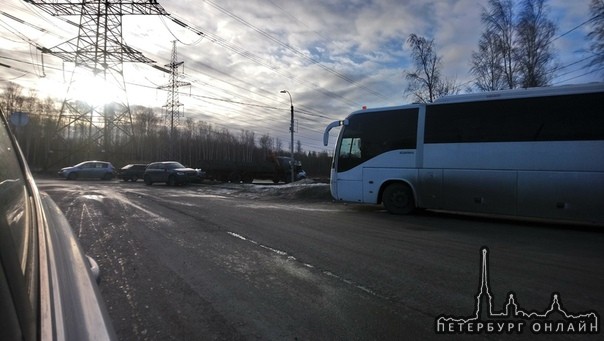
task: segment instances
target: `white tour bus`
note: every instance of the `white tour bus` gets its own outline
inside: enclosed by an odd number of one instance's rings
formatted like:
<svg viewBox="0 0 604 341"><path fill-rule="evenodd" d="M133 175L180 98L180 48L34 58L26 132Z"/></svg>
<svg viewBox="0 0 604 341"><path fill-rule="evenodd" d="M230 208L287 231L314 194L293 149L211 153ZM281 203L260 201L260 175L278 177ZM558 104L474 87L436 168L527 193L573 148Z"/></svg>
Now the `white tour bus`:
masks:
<svg viewBox="0 0 604 341"><path fill-rule="evenodd" d="M604 83L512 90L444 97L431 104L419 104L355 111L344 120L331 123L325 130L324 142L327 146L330 129L342 126L337 142L331 172L330 188L332 196L339 201L377 204L382 203L390 213L406 214L420 208L600 223L604 223Z"/></svg>

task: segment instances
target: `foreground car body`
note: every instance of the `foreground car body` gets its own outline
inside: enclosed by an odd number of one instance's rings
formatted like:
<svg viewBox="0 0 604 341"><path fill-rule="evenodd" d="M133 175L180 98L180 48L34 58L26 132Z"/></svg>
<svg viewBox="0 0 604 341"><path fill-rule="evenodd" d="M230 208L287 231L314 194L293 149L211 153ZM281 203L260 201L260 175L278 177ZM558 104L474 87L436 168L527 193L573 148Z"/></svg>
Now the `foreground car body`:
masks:
<svg viewBox="0 0 604 341"><path fill-rule="evenodd" d="M2 165L0 176L0 314L0 340L112 340L116 338L91 270L91 262L83 253L66 219L52 200L46 195L40 194L16 142L2 113L0 113L0 161Z"/></svg>
<svg viewBox="0 0 604 341"><path fill-rule="evenodd" d="M78 164L74 166L62 168L58 173L59 176L69 180L75 180L81 178L96 178L105 180L109 180L114 177L115 169L113 165L109 162L99 161L86 161Z"/></svg>
<svg viewBox="0 0 604 341"><path fill-rule="evenodd" d="M188 168L177 162L171 161L166 161L164 162L155 162L148 165L145 171L144 176L145 184L150 185L156 182L163 182L170 186L174 186L180 184L186 184L192 182L197 182L199 179L198 172L192 168Z"/></svg>

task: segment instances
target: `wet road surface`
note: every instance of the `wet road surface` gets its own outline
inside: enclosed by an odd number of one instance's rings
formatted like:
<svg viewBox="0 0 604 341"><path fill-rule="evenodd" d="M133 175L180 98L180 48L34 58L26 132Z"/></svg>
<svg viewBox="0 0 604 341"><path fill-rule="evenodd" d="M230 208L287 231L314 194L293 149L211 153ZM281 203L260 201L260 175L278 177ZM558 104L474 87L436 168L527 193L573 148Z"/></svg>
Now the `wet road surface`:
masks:
<svg viewBox="0 0 604 341"><path fill-rule="evenodd" d="M324 188L317 186L294 190L285 186L228 185L193 185L184 187L146 186L140 182L37 180L40 189L50 194L67 216L85 251L97 260L102 270L101 290L118 335L122 340L377 340L430 339L436 337L436 318L440 315L470 316L474 313L481 275L481 246L489 247L489 287L495 311L502 310L509 292L513 291L521 308L545 312L552 301L552 293L559 293L564 309L569 312L604 311L604 229L480 218L428 212L413 216L393 216L376 207L332 203L321 194ZM523 336L535 337L527 326ZM563 340L569 336L552 335Z"/></svg>

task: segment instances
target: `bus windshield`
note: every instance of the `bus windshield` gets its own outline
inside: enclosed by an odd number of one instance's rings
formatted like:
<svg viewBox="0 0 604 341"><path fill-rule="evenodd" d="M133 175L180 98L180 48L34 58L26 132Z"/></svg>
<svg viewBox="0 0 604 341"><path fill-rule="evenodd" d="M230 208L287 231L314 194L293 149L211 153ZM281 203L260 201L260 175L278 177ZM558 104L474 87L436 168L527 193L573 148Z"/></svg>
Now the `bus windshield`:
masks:
<svg viewBox="0 0 604 341"><path fill-rule="evenodd" d="M349 117L348 124L343 127L337 151L338 162L337 167L338 172L346 171L378 155L392 150L405 149L415 149L417 142L418 107L388 111L363 112Z"/></svg>

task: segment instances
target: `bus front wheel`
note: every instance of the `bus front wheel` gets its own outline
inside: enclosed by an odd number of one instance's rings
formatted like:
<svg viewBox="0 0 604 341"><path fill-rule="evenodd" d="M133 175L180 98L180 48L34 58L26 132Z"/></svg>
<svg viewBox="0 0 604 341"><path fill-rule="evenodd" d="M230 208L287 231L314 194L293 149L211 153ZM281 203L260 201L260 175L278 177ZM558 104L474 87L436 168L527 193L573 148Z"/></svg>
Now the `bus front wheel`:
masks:
<svg viewBox="0 0 604 341"><path fill-rule="evenodd" d="M411 189L408 185L401 183L394 183L387 186L384 191L382 199L384 206L390 213L399 215L408 214L412 213L416 208L413 193Z"/></svg>

